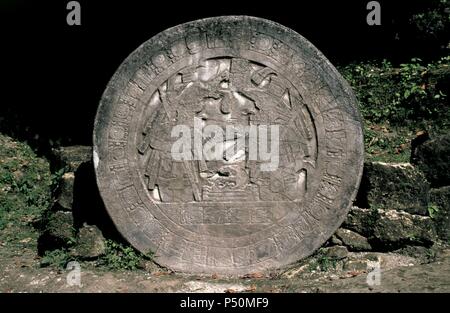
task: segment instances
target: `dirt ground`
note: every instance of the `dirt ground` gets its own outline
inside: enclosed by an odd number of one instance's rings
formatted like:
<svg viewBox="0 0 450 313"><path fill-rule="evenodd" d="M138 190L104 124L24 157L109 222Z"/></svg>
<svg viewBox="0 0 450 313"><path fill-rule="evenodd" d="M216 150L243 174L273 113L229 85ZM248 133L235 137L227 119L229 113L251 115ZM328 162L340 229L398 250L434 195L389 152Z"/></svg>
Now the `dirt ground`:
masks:
<svg viewBox="0 0 450 313"><path fill-rule="evenodd" d="M68 284L67 277L73 277L71 270L59 269L52 267L41 268L32 243L18 243L13 246L2 242L0 252L0 292L8 293L15 292L169 292L298 292L302 293L331 292L450 292L450 249L443 249L432 263L422 264L414 258L391 254L378 254L383 260L379 277L379 284L368 285L367 278L369 270L343 270L315 271L298 265L279 273L270 273L266 275L256 274L245 277L235 278L226 278L215 275L209 276L195 276L168 272L155 266L151 267L146 270L126 271L108 271L104 269L95 267L86 262L81 263L80 278L81 285Z"/></svg>

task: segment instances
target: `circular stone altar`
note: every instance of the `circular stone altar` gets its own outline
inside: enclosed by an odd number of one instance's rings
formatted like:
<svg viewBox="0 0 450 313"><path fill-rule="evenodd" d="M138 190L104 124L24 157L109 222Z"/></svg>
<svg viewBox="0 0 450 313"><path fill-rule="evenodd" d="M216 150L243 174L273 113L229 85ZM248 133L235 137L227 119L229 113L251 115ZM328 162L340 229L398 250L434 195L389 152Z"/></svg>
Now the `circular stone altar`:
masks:
<svg viewBox="0 0 450 313"><path fill-rule="evenodd" d="M295 32L277 23L260 18L241 16L225 16L199 20L176 26L160 33L144 43L128 56L112 77L102 97L95 121L94 140L94 162L99 189L107 210L120 233L136 248L144 253L152 252L156 262L177 271L203 273L243 274L284 266L310 255L330 237L344 220L356 194L362 173L363 159L363 139L361 121L351 88L327 59L307 40ZM220 136L230 130L254 129L246 133L236 132L234 137ZM245 144L242 148L237 143L241 138Z"/></svg>

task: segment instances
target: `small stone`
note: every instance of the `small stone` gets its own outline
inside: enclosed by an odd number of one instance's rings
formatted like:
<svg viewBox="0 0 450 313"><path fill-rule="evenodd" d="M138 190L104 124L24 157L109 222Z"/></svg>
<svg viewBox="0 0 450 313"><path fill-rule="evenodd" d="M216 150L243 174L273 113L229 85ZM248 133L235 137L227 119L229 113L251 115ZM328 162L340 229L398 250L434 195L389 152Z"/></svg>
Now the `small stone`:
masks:
<svg viewBox="0 0 450 313"><path fill-rule="evenodd" d="M367 269L367 260L365 259L349 259L344 262L343 269L347 271L366 271Z"/></svg>
<svg viewBox="0 0 450 313"><path fill-rule="evenodd" d="M69 245L73 241L74 235L74 222L73 217L71 212L65 212L59 211L50 213L45 219L45 226L42 233L39 238L38 243L38 248L41 253L48 250L57 249Z"/></svg>
<svg viewBox="0 0 450 313"><path fill-rule="evenodd" d="M330 243L333 245L343 245L343 242L335 235L333 235L330 239Z"/></svg>
<svg viewBox="0 0 450 313"><path fill-rule="evenodd" d="M105 239L100 230L96 226L84 225L79 231L76 246L71 250L71 255L79 257L85 259L91 259L96 258L104 254L106 250L106 244Z"/></svg>
<svg viewBox="0 0 450 313"><path fill-rule="evenodd" d="M353 231L341 228L341 229L336 230L338 231L334 234L338 237L337 238L341 240L343 244L349 248L349 250L354 251L370 251L372 247L371 246L368 241L365 237Z"/></svg>
<svg viewBox="0 0 450 313"><path fill-rule="evenodd" d="M92 146L82 146L78 145L76 146L71 146L61 147L57 149L53 149L53 156L54 162L51 162L56 166L53 166L57 169L62 168L66 168L66 171L75 172L81 164L92 161Z"/></svg>
<svg viewBox="0 0 450 313"><path fill-rule="evenodd" d="M348 251L346 247L342 246L331 246L333 247L324 248L324 254L328 257L339 260L342 259L346 258L348 254Z"/></svg>
<svg viewBox="0 0 450 313"><path fill-rule="evenodd" d="M49 217L49 221L47 225L46 230L49 234L55 237L65 241L73 238L73 218L71 213L65 212L55 212Z"/></svg>

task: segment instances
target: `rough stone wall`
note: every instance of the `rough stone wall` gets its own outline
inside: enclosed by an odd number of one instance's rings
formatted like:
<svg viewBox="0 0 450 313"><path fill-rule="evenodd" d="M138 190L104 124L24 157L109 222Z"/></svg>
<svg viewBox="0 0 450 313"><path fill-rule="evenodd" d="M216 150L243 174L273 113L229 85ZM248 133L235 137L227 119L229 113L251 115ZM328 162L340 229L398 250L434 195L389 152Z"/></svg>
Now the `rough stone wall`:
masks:
<svg viewBox="0 0 450 313"><path fill-rule="evenodd" d="M325 253L330 257L336 259L345 258L349 252L399 252L409 254L423 254L436 243L448 244L450 240L450 209L449 162L450 148L449 135L426 141L414 149L412 158L413 164L407 163L398 164L392 163L366 162L362 181L355 205L351 210L343 224L324 246ZM117 233L107 214L97 190L94 171L91 158L91 147L81 146L71 146L54 150L53 169L64 169L55 198L54 204L47 214L45 231L41 234L40 243L41 254L47 250L65 247L69 247L72 255L82 259L94 259L105 253L105 238L116 237Z"/></svg>

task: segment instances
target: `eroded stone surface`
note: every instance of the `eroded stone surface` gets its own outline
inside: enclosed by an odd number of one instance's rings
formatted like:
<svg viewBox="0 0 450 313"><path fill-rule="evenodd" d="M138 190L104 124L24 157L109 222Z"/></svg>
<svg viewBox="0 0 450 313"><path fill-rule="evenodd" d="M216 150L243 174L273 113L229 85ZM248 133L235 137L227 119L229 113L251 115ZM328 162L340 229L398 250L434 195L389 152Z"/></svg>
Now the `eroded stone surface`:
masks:
<svg viewBox="0 0 450 313"><path fill-rule="evenodd" d="M368 242L367 238L357 233L347 229L339 228L335 235L335 236L346 246L352 251L370 251L371 247L369 243Z"/></svg>
<svg viewBox="0 0 450 313"><path fill-rule="evenodd" d="M105 254L106 248L106 241L98 227L91 225L83 225L78 234L76 244L72 251L71 250L71 255L84 259L90 259L98 257Z"/></svg>
<svg viewBox="0 0 450 313"><path fill-rule="evenodd" d="M60 209L68 211L72 211L73 207L74 187L75 177L75 173L71 172L63 174L59 183L59 190L57 194L56 201L56 205L58 205L58 209Z"/></svg>
<svg viewBox="0 0 450 313"><path fill-rule="evenodd" d="M433 187L438 187L450 185L450 133L447 133L431 140L426 141L417 147L411 157L411 161L422 171L424 172L427 179Z"/></svg>
<svg viewBox="0 0 450 313"><path fill-rule="evenodd" d="M153 251L157 262L176 270L192 272L243 274L286 265L311 254L332 235L345 218L358 186L362 170L363 147L361 124L351 89L325 57L305 39L291 30L271 21L243 16L210 18L180 25L160 33L143 44L126 59L114 75L103 95L96 119L94 135L94 160L99 188L107 209L118 229L136 248L145 253ZM194 118L200 118L203 127L215 125L222 129L228 126L280 125L280 160L277 168L270 172L260 170L261 161L252 161L246 152L234 158L220 160L176 161L170 153L175 139L170 135L173 127L182 124L192 129Z"/></svg>
<svg viewBox="0 0 450 313"><path fill-rule="evenodd" d="M56 211L58 212L49 212L47 216L44 219L44 228L41 235L39 239L39 245L40 254L47 250L55 249L67 246L74 238L74 223L72 213L70 212Z"/></svg>
<svg viewBox="0 0 450 313"><path fill-rule="evenodd" d="M53 167L56 169L64 168L66 172L75 172L81 164L92 161L92 146L82 146L78 145L76 146L66 146L58 148L53 150Z"/></svg>
<svg viewBox="0 0 450 313"><path fill-rule="evenodd" d="M394 210L402 210L412 214L428 215L428 195L430 188L429 184L425 178L424 174L416 169L410 163L393 163L371 162L364 163L364 171L360 190L357 201L359 206L368 208Z"/></svg>
<svg viewBox="0 0 450 313"><path fill-rule="evenodd" d="M373 248L388 250L397 247L401 247L407 245L421 245L430 246L437 238L434 223L430 217L408 214L410 213L394 210L368 209L364 209L353 207L348 215L344 225L345 228L352 230L367 237Z"/></svg>
<svg viewBox="0 0 450 313"><path fill-rule="evenodd" d="M437 232L439 237L446 242L450 242L450 186L440 187L442 188L431 189L430 196L430 202L433 210L437 210L437 212L433 212L433 219L435 223Z"/></svg>

